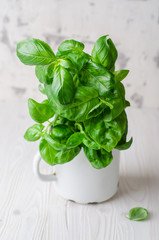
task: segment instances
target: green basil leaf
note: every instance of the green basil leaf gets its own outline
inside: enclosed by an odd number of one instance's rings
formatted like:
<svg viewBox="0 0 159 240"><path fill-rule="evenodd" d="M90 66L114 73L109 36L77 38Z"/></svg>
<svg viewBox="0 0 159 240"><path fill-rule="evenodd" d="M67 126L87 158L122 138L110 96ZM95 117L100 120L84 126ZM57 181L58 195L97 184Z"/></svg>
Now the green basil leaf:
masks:
<svg viewBox="0 0 159 240"><path fill-rule="evenodd" d="M66 143L66 147L68 148L72 148L76 147L82 143L84 136L83 134L79 132L75 132L75 133L71 135L68 139Z"/></svg>
<svg viewBox="0 0 159 240"><path fill-rule="evenodd" d="M87 147L95 150L99 150L100 148L100 146L92 140L89 140L86 138L83 139L83 144Z"/></svg>
<svg viewBox="0 0 159 240"><path fill-rule="evenodd" d="M73 40L66 40L64 41L59 45L57 54L56 55L58 56L62 54L67 54L73 51L73 50L76 51L82 51L84 48L84 44L80 42Z"/></svg>
<svg viewBox="0 0 159 240"><path fill-rule="evenodd" d="M63 164L72 160L72 158L73 160L75 156L78 155L81 149L81 147L79 146L77 147L65 150L59 151L56 155L55 160L56 164Z"/></svg>
<svg viewBox="0 0 159 240"><path fill-rule="evenodd" d="M130 102L126 100L125 101L125 108L130 106Z"/></svg>
<svg viewBox="0 0 159 240"><path fill-rule="evenodd" d="M108 70L112 73L116 72L115 71L115 65L110 69Z"/></svg>
<svg viewBox="0 0 159 240"><path fill-rule="evenodd" d="M105 104L104 104L101 102L98 103L98 104L91 109L87 115L86 119L89 119L93 117L96 117L102 113L106 107Z"/></svg>
<svg viewBox="0 0 159 240"><path fill-rule="evenodd" d="M56 164L55 158L57 153L59 152L56 150L49 144L48 143L45 139L42 139L40 142L39 148L40 154L43 160L50 165L52 165L52 166Z"/></svg>
<svg viewBox="0 0 159 240"><path fill-rule="evenodd" d="M17 55L21 62L27 65L46 65L54 61L55 60L55 56L52 50L48 44L38 39L25 39L27 40L20 41L17 45Z"/></svg>
<svg viewBox="0 0 159 240"><path fill-rule="evenodd" d="M46 134L45 133L44 138L50 146L54 148L56 150L62 150L66 148L66 145L58 141L57 141L48 134Z"/></svg>
<svg viewBox="0 0 159 240"><path fill-rule="evenodd" d="M92 51L92 61L97 63L100 64L108 69L111 69L114 65L118 55L117 51L111 39L107 39L108 35L104 36L103 36L98 39L95 44Z"/></svg>
<svg viewBox="0 0 159 240"><path fill-rule="evenodd" d="M117 96L117 85L114 77L113 74L106 69L101 66L97 65L96 63L90 62L88 63L87 63L83 70L81 72L81 77L80 81L86 86L92 87L97 90L98 90L99 96L108 98L113 96L113 97Z"/></svg>
<svg viewBox="0 0 159 240"><path fill-rule="evenodd" d="M90 56L84 52L72 52L68 54L67 57L78 69L79 70L81 70L86 63L90 60Z"/></svg>
<svg viewBox="0 0 159 240"><path fill-rule="evenodd" d="M42 66L44 65L39 65L35 67L35 74L38 79L41 83L45 83L46 81L46 77L45 76L48 65Z"/></svg>
<svg viewBox="0 0 159 240"><path fill-rule="evenodd" d="M54 71L55 71L57 67L62 67L68 70L69 70L70 74L71 72L72 74L77 72L77 70L71 61L67 58L67 60L65 57L65 59L61 57L59 58L48 66L48 69L47 69L49 77L53 77L54 73Z"/></svg>
<svg viewBox="0 0 159 240"><path fill-rule="evenodd" d="M119 150L125 150L129 148L130 148L131 144L132 145L133 140L132 136L131 139L127 142L125 142L121 144L121 143L116 146L115 148Z"/></svg>
<svg viewBox="0 0 159 240"><path fill-rule="evenodd" d="M140 207L135 207L137 208L133 208L129 211L129 215L127 216L125 216L131 220L138 221L140 221L144 220L148 218L148 213L147 209Z"/></svg>
<svg viewBox="0 0 159 240"><path fill-rule="evenodd" d="M91 109L99 103L98 94L97 90L89 87L82 86L77 88L74 98L72 102L69 106L61 105L57 102L55 97L54 96L52 88L49 85L45 84L45 88L47 96L49 100L50 104L55 111L61 116L70 120L71 121L82 121L86 120L86 118Z"/></svg>
<svg viewBox="0 0 159 240"><path fill-rule="evenodd" d="M38 88L41 93L45 95L46 95L45 89L40 83L38 87Z"/></svg>
<svg viewBox="0 0 159 240"><path fill-rule="evenodd" d="M24 135L25 140L30 141L36 141L40 139L42 131L44 128L45 127L41 124L34 124L33 126L29 127L26 131Z"/></svg>
<svg viewBox="0 0 159 240"><path fill-rule="evenodd" d="M122 83L120 81L117 85L118 93L117 97L108 98L107 100L109 104L110 104L114 107L112 108L109 107L105 108L105 121L109 121L108 122L114 119L120 115L123 110L124 110L127 105L127 102L125 100L125 89Z"/></svg>
<svg viewBox="0 0 159 240"><path fill-rule="evenodd" d="M48 102L49 101L42 102L44 103L39 103L34 100L30 98L29 100L28 98L28 106L30 115L33 120L39 123L42 123L48 120L52 117L53 117L54 113L54 112L50 106Z"/></svg>
<svg viewBox="0 0 159 240"><path fill-rule="evenodd" d="M99 150L101 147L90 138L86 132L82 123L77 123L76 121L75 126L76 130L78 129L83 135L84 136L83 140L83 144L89 148L97 150Z"/></svg>
<svg viewBox="0 0 159 240"><path fill-rule="evenodd" d="M35 72L36 76L41 83L44 83L51 84L53 80L53 74L51 76L49 71L50 69L50 65L43 65L45 66L41 65L39 65L35 67ZM53 71L51 72L53 73Z"/></svg>
<svg viewBox="0 0 159 240"><path fill-rule="evenodd" d="M84 150L84 152L86 156L90 162L93 167L97 169L99 169L104 168L110 164L113 158L112 153L110 152L105 151L104 149L96 150L89 148L85 146L83 146Z"/></svg>
<svg viewBox="0 0 159 240"><path fill-rule="evenodd" d="M101 102L98 103L98 104L91 109L87 115L86 119L93 118L91 117L96 117L102 113L106 107L106 105Z"/></svg>
<svg viewBox="0 0 159 240"><path fill-rule="evenodd" d="M60 124L55 126L54 126L52 130L51 134L54 139L60 139L69 138L72 134L73 132L71 130L67 125Z"/></svg>
<svg viewBox="0 0 159 240"><path fill-rule="evenodd" d="M70 161L80 152L81 148L79 147L59 151L55 150L55 148L50 145L45 139L42 139L40 142L39 149L41 156L45 162L46 162L50 165L63 164Z"/></svg>
<svg viewBox="0 0 159 240"><path fill-rule="evenodd" d="M58 66L55 71L54 74L54 80L52 86L54 96L57 98L60 104L65 105L69 104L72 102L75 92L75 88L72 75L70 73L68 70L60 66Z"/></svg>
<svg viewBox="0 0 159 240"><path fill-rule="evenodd" d="M114 73L114 74L116 78L116 80L117 82L121 81L128 75L129 71L130 70L119 70Z"/></svg>
<svg viewBox="0 0 159 240"><path fill-rule="evenodd" d="M121 139L118 143L115 148L119 150L124 150L128 149L131 145L133 141L133 138L131 138L127 143L126 141L128 130L128 121L126 116L126 126L125 131Z"/></svg>
<svg viewBox="0 0 159 240"><path fill-rule="evenodd" d="M87 134L99 145L106 150L106 151L111 152L113 148L117 145L125 131L126 127L126 123L127 119L126 118L126 114L124 110L117 118L109 122L105 121L105 118L106 116L104 111L102 114L95 118L91 118L91 119L84 122L84 124Z"/></svg>

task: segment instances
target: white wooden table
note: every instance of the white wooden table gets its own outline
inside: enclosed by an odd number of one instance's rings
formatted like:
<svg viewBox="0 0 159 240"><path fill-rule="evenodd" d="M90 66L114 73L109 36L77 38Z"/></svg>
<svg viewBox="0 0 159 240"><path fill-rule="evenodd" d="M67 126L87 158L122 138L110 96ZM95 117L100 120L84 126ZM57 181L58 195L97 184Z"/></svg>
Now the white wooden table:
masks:
<svg viewBox="0 0 159 240"><path fill-rule="evenodd" d="M105 203L82 205L67 201L58 196L54 190L52 183L45 183L41 182L33 175L32 168L32 160L34 155L38 149L38 143L28 143L23 139L23 135L26 129L33 123L29 116L26 102L2 102L0 105L0 203L0 240L115 240L136 240L140 239L149 240L159 240L159 138L159 109L128 109L129 125L130 135L134 136L134 142L132 148L121 153L120 176L120 184L118 193L110 200ZM149 210L150 216L148 220L141 222L130 221L124 217L124 213L129 211L129 209L138 206L142 206ZM42 164L42 171L47 172L52 170L46 164Z"/></svg>

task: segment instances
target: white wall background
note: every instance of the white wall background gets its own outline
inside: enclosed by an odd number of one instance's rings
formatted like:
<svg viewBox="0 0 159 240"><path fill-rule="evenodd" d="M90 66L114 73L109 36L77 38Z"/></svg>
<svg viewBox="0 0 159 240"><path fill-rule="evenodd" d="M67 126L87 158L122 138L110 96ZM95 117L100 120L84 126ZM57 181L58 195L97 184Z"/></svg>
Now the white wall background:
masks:
<svg viewBox="0 0 159 240"><path fill-rule="evenodd" d="M124 81L127 93L127 97L131 102L132 106L140 108L143 107L159 107L159 0L153 0L82 0L78 1L74 0L0 0L0 101L15 100L25 101L30 97L40 100L40 94L38 91L38 81L34 74L34 67L25 66L16 58L16 45L18 41L30 37L39 38L50 44L55 52L58 44L63 40L72 38L84 42L86 47L86 51L90 53L94 42L97 38L108 33L116 45L119 55L116 65L117 69L130 69L130 74Z"/></svg>

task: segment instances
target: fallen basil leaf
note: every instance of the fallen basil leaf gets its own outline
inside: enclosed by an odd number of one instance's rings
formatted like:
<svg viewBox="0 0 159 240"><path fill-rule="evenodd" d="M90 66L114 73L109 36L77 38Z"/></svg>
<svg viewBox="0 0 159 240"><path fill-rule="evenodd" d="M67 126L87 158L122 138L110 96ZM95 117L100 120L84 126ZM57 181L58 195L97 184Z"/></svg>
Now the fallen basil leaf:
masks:
<svg viewBox="0 0 159 240"><path fill-rule="evenodd" d="M148 218L148 213L147 209L140 207L135 207L137 208L132 208L129 212L128 216L126 215L125 215L128 219L136 221L140 221L144 220Z"/></svg>

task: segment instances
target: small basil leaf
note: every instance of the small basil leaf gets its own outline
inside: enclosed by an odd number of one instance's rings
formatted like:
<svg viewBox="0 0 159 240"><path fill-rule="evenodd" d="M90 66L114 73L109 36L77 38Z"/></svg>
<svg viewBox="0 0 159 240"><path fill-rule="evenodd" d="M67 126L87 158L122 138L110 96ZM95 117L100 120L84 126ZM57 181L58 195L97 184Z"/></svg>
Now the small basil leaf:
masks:
<svg viewBox="0 0 159 240"><path fill-rule="evenodd" d="M62 139L70 137L73 132L71 130L68 126L61 124L54 126L52 130L51 134L54 139Z"/></svg>
<svg viewBox="0 0 159 240"><path fill-rule="evenodd" d="M104 149L96 150L89 148L84 145L83 148L84 148L84 152L86 156L90 162L91 164L94 168L99 169L104 168L110 164L113 158L112 153L110 152L105 151Z"/></svg>
<svg viewBox="0 0 159 240"><path fill-rule="evenodd" d="M144 220L148 218L148 213L147 209L140 207L135 207L137 208L133 208L129 211L129 215L127 216L125 216L131 220L138 221L140 221Z"/></svg>
<svg viewBox="0 0 159 240"><path fill-rule="evenodd" d="M130 70L119 70L114 73L114 74L116 78L116 80L117 82L121 81L128 75L129 71Z"/></svg>
<svg viewBox="0 0 159 240"><path fill-rule="evenodd" d="M28 106L30 115L34 121L39 122L37 123L42 123L48 120L52 117L53 117L54 113L54 112L50 106L48 102L49 101L42 102L44 103L39 103L34 100L30 98L29 100L28 98Z"/></svg>
<svg viewBox="0 0 159 240"><path fill-rule="evenodd" d="M42 131L44 128L45 127L41 124L34 124L33 126L29 127L26 131L24 135L25 140L30 141L36 141L40 139Z"/></svg>
<svg viewBox="0 0 159 240"><path fill-rule="evenodd" d="M58 66L55 71L54 74L54 80L52 86L53 91L54 95L58 100L60 104L65 105L70 104L72 102L75 92L75 88L72 75L70 73L68 70L60 66Z"/></svg>
<svg viewBox="0 0 159 240"><path fill-rule="evenodd" d="M40 83L38 87L38 88L41 93L45 95L46 95L46 93L44 88Z"/></svg>
<svg viewBox="0 0 159 240"><path fill-rule="evenodd" d="M21 62L27 65L46 65L54 61L55 60L55 56L52 50L48 44L38 39L25 39L27 40L20 41L17 45L17 55Z"/></svg>
<svg viewBox="0 0 159 240"><path fill-rule="evenodd" d="M126 100L125 101L125 108L130 106L130 102Z"/></svg>
<svg viewBox="0 0 159 240"><path fill-rule="evenodd" d="M36 76L41 83L44 83L51 84L53 80L53 73L51 76L50 73L48 70L50 66L51 65L43 65L45 66L41 65L39 65L35 67L35 72Z"/></svg>
<svg viewBox="0 0 159 240"><path fill-rule="evenodd" d="M59 152L56 150L49 144L48 143L45 139L42 139L40 142L39 148L40 154L43 160L50 165L52 165L52 166L56 164L55 158L57 153Z"/></svg>
<svg viewBox="0 0 159 240"><path fill-rule="evenodd" d="M127 142L120 144L118 144L115 148L119 150L125 150L129 148L130 148L131 144L132 145L133 140L132 136L131 139Z"/></svg>
<svg viewBox="0 0 159 240"><path fill-rule="evenodd" d="M67 40L63 41L59 46L58 49L57 56L63 54L69 54L67 53L74 51L72 50L81 51L84 49L84 44L80 42L73 40Z"/></svg>
<svg viewBox="0 0 159 240"><path fill-rule="evenodd" d="M100 64L108 69L111 69L114 65L117 58L117 51L111 39L107 39L108 35L104 36L103 36L98 39L95 44L92 51L92 61L97 63Z"/></svg>
<svg viewBox="0 0 159 240"><path fill-rule="evenodd" d="M48 143L48 144L56 150L62 150L66 148L65 144L61 143L60 142L55 140L56 139L51 138L53 137L48 134L46 134L45 133L44 138Z"/></svg>
<svg viewBox="0 0 159 240"><path fill-rule="evenodd" d="M73 134L68 138L68 139L66 143L66 147L69 148L73 148L81 144L83 140L84 136L82 133L78 132L77 132Z"/></svg>
<svg viewBox="0 0 159 240"><path fill-rule="evenodd" d="M78 155L79 151L80 153L81 147L79 146L77 147L65 150L59 151L56 155L55 160L56 164L63 164L72 160L72 158L73 160L75 156Z"/></svg>

